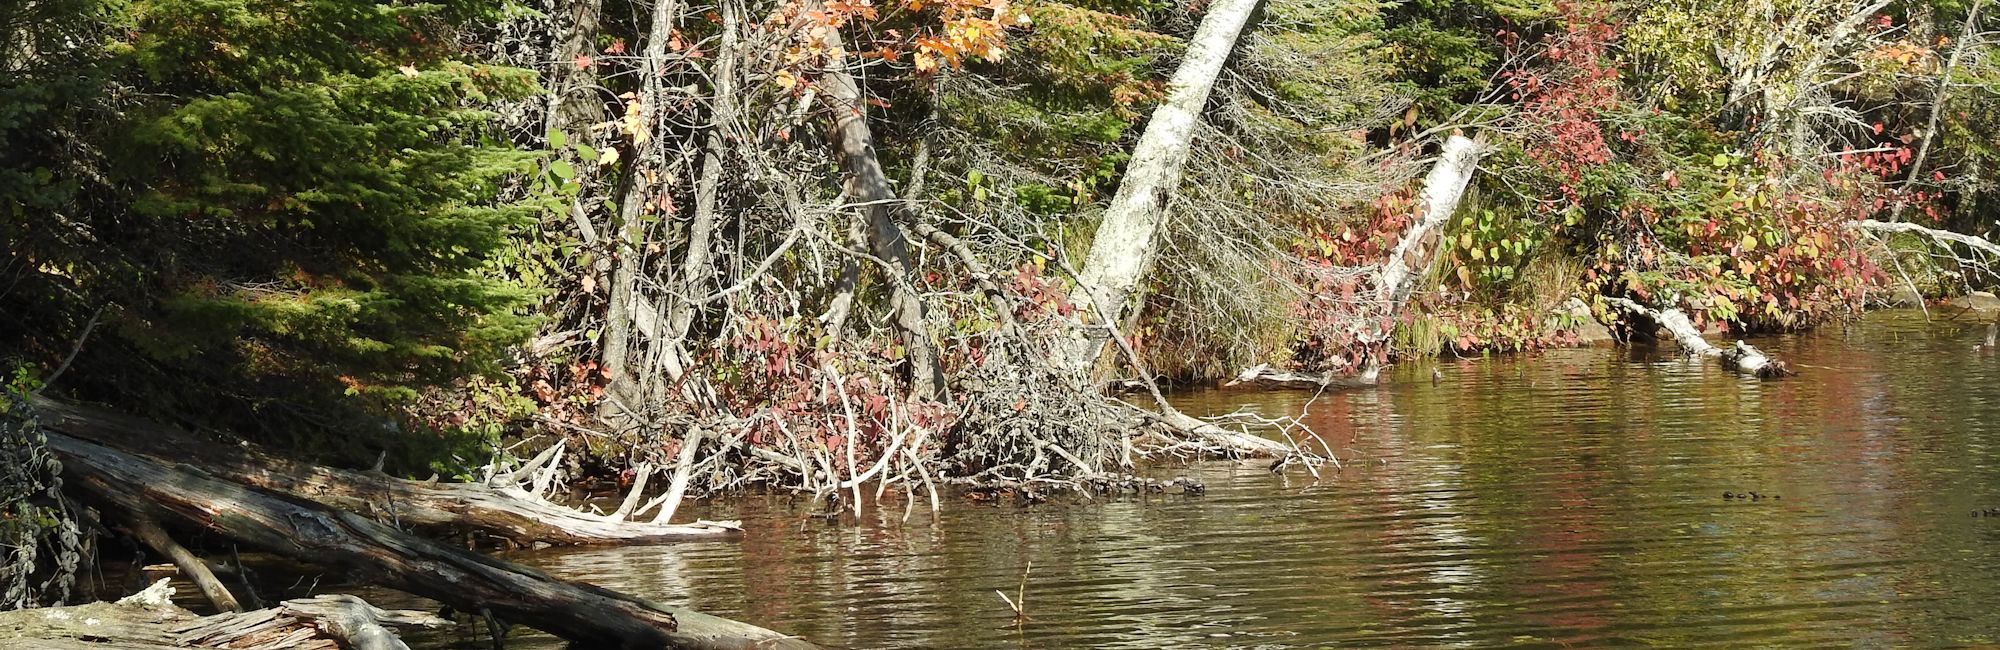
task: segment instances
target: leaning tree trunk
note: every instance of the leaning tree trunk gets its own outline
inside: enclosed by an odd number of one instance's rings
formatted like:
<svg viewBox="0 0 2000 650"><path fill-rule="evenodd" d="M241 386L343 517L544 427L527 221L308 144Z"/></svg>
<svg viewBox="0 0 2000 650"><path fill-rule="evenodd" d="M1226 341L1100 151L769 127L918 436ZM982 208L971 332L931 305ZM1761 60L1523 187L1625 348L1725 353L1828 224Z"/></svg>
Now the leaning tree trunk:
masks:
<svg viewBox="0 0 2000 650"><path fill-rule="evenodd" d="M1097 327L1116 334L1128 302L1156 257L1168 202L1178 188L1199 120L1215 82L1249 19L1261 0L1216 0L1210 6L1172 80L1166 101L1156 108L1138 142L1117 191L1107 209L1079 275L1076 299L1087 320L1094 319ZM1057 362L1086 377L1104 348L1104 331L1079 331L1058 353Z"/></svg>
<svg viewBox="0 0 2000 650"><path fill-rule="evenodd" d="M894 321L901 333L912 373L914 392L918 397L933 397L943 393L943 379L936 351L931 343L919 290L915 285L914 268L903 232L894 219L893 211L901 205L877 157L872 132L867 122L865 98L854 77L845 69L847 58L837 31L827 42L832 53L820 81L822 96L833 116L829 137L839 164L846 175L843 186L844 194L858 209L874 257L892 284L891 303Z"/></svg>
<svg viewBox="0 0 2000 650"><path fill-rule="evenodd" d="M1477 168L1484 149L1474 140L1454 134L1444 144L1438 160L1427 176L1420 198L1419 213L1380 268L1376 285L1382 314L1375 322L1393 322L1400 319L1403 308L1421 278L1427 274L1436 261L1442 229L1457 209ZM1379 364L1371 360L1361 373L1362 380L1373 382L1379 373ZM1373 342L1387 341L1390 331L1376 331Z"/></svg>
<svg viewBox="0 0 2000 650"><path fill-rule="evenodd" d="M67 484L101 505L250 545L299 561L335 569L360 580L437 600L461 611L484 612L505 621L527 625L591 648L815 648L813 644L748 624L655 604L591 585L554 578L529 568L420 538L359 515L246 487L57 433L48 434L49 446L64 462Z"/></svg>

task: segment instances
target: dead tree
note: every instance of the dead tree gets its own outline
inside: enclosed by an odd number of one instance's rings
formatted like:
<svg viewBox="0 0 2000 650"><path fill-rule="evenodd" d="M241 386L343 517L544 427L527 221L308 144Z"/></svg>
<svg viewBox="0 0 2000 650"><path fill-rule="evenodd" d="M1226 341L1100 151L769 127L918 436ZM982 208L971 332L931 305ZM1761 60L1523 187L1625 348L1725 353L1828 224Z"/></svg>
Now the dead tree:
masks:
<svg viewBox="0 0 2000 650"><path fill-rule="evenodd" d="M548 485L546 469L559 464L562 445L555 446L519 467L502 471L495 468L481 484L402 480L379 472L343 470L275 457L251 448L233 448L199 441L193 436L148 421L45 398L34 398L35 413L44 428L76 438L136 453L176 458L184 464L221 479L304 498L329 506L391 522L395 525L431 531L477 531L524 546L540 543L559 545L591 545L724 539L742 534L731 522L699 522L681 525L627 520L625 516L594 515L554 504L542 496ZM626 515L637 516L658 502Z"/></svg>
<svg viewBox="0 0 2000 650"><path fill-rule="evenodd" d="M861 88L846 67L848 58L837 30L828 30L828 61L819 81L822 101L831 114L829 136L834 155L844 173L843 194L858 211L874 259L892 284L891 310L909 359L914 393L921 398L942 395L944 386L939 360L929 336L921 298L905 237L893 214L902 204L883 170L874 145L874 137L867 121L867 104Z"/></svg>
<svg viewBox="0 0 2000 650"><path fill-rule="evenodd" d="M428 597L463 611L486 612L500 619L540 629L588 648L815 648L814 644L758 627L682 609L663 606L590 585L555 578L529 568L417 537L366 517L244 486L61 434L49 434L50 449L63 459L70 487L97 504L184 529L197 530L305 562L338 570L363 581Z"/></svg>

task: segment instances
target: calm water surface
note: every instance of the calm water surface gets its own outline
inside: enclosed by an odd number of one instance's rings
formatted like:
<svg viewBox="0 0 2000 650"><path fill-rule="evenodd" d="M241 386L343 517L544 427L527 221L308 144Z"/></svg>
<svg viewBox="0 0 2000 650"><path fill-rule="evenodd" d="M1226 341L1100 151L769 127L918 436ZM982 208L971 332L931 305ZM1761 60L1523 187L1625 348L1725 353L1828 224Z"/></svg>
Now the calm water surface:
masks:
<svg viewBox="0 0 2000 650"><path fill-rule="evenodd" d="M1190 412L1299 412L1335 447L1347 468L1316 481L1299 469L1277 476L1256 465L1216 463L1157 471L1206 481L1206 496L1133 498L1028 508L951 501L934 517L921 505L906 523L900 500L870 509L860 522L809 522L784 499L756 497L705 506L702 517L743 519L749 534L739 542L524 554L516 557L562 575L795 633L835 646L952 648L1450 646L1878 646L1991 644L2000 638L2000 517L1972 517L1969 510L2000 506L2000 356L1970 351L1985 329L1967 322L1926 324L1917 314L1891 313L1806 336L1758 341L1802 372L1777 383L1742 380L1664 349L1583 349L1486 360L1444 360L1435 386L1425 365L1402 367L1393 386L1333 394L1211 391L1180 396ZM1019 590L1024 572L1030 620L1018 626L994 589ZM1723 500L1725 490L1783 495L1757 502ZM556 648L552 638L513 639L509 648Z"/></svg>

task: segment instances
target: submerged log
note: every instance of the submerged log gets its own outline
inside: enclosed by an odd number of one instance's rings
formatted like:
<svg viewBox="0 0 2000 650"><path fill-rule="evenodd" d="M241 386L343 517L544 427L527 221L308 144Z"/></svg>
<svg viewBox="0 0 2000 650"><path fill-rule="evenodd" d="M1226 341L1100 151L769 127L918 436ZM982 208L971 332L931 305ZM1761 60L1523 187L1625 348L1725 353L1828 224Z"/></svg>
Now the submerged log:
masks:
<svg viewBox="0 0 2000 650"><path fill-rule="evenodd" d="M1379 373L1353 376L1348 376L1329 373L1290 371L1276 368L1268 364L1260 364L1244 370L1223 386L1230 387L1248 385L1266 388L1301 389L1309 390L1362 388L1379 385Z"/></svg>
<svg viewBox="0 0 2000 650"><path fill-rule="evenodd" d="M1682 310L1673 307L1651 308L1626 298L1605 298L1607 304L1627 312L1650 320L1668 331L1687 355L1716 358L1724 368L1763 378L1775 378L1795 374L1782 363L1772 359L1756 348L1739 339L1730 348L1719 348L1709 343Z"/></svg>
<svg viewBox="0 0 2000 650"><path fill-rule="evenodd" d="M0 650L143 650L203 648L248 650L410 650L389 627L439 627L450 622L425 612L381 610L352 595L328 595L289 601L276 608L199 617L170 603L173 590L162 580L139 593L114 603L101 603L0 613Z"/></svg>
<svg viewBox="0 0 2000 650"><path fill-rule="evenodd" d="M93 408L37 397L33 404L41 424L49 430L123 450L177 459L210 475L230 481L305 498L329 506L394 522L400 526L436 530L477 530L521 544L581 545L719 539L741 534L732 522L697 522L690 524L649 523L586 513L552 503L509 477L488 484L411 481L376 472L344 470L279 458L250 449L208 443L162 425Z"/></svg>
<svg viewBox="0 0 2000 650"><path fill-rule="evenodd" d="M301 502L52 431L48 432L49 446L63 461L68 484L90 500L166 524L205 532L301 561L340 570L356 579L437 600L462 611L485 611L503 620L526 625L592 648L815 648L813 644L759 627L678 608L666 607L591 585L554 578L533 569L417 537L359 515L310 502Z"/></svg>

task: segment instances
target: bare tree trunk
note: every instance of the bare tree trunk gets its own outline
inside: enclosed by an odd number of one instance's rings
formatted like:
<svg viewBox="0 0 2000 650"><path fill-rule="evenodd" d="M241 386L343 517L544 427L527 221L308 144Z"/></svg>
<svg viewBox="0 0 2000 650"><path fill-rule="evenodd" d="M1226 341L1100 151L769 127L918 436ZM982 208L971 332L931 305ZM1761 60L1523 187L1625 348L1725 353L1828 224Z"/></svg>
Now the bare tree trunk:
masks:
<svg viewBox="0 0 2000 650"><path fill-rule="evenodd" d="M1443 228L1457 209L1476 171L1485 148L1476 141L1457 134L1447 139L1436 162L1426 177L1417 214L1376 273L1377 313L1370 321L1397 320L1420 279L1435 263ZM1377 383L1380 367L1372 358L1356 377L1338 377L1330 373L1295 373L1260 365L1243 371L1230 385L1253 383L1271 386L1318 389L1369 386ZM1361 344L1376 344L1387 340L1392 333L1385 328L1366 333Z"/></svg>
<svg viewBox="0 0 2000 650"><path fill-rule="evenodd" d="M1919 147L1908 170L1902 191L1907 192L1910 185L1923 182L1921 176L1937 132L1944 107L1948 103L1951 84L1951 76L1977 33L1978 19L1984 0L1975 0L1969 9L1957 41L1945 65L1940 72L1938 82ZM1907 200L1898 200L1892 208L1889 221L1898 223L1908 206Z"/></svg>
<svg viewBox="0 0 2000 650"><path fill-rule="evenodd" d="M1478 166L1483 150L1474 140L1454 134L1444 143L1438 160L1427 176L1421 196L1420 211L1382 266L1377 284L1379 299L1385 304L1385 312L1392 317L1399 313L1421 277L1427 273L1436 260L1438 234L1456 210Z"/></svg>
<svg viewBox="0 0 2000 650"><path fill-rule="evenodd" d="M894 219L893 211L902 205L889 183L874 149L872 132L867 122L865 98L854 78L845 68L847 58L837 35L831 38L830 49L834 52L821 79L822 97L833 114L829 138L841 167L845 172L844 195L857 206L872 251L893 285L891 307L896 326L901 331L912 374L914 395L926 398L941 395L945 388L937 354L930 340L924 312L904 234Z"/></svg>
<svg viewBox="0 0 2000 650"><path fill-rule="evenodd" d="M1213 87L1245 25L1260 4L1260 0L1216 0L1210 6L1171 81L1167 99L1156 108L1138 142L1117 191L1107 209L1079 275L1075 302L1083 307L1086 321L1094 320L1098 328L1116 328L1124 321L1126 305L1158 254L1159 234L1169 200L1178 188L1194 134ZM1080 374L1087 374L1103 350L1105 338L1080 330L1058 353L1057 362Z"/></svg>
<svg viewBox="0 0 2000 650"><path fill-rule="evenodd" d="M610 247L615 261L607 289L608 301L602 358L611 382L600 418L610 421L617 415L632 417L642 391L635 390L636 377L631 367L631 346L636 318L653 316L634 307L644 300L638 295L638 281L644 249L640 238L644 231L643 219L647 206L658 201L658 175L667 173L659 125L664 88L663 76L669 43L682 6L677 0L658 0L654 6L640 64L641 88L634 101L639 102L639 128L631 135L633 142L617 204L618 211ZM622 407L623 414L612 407Z"/></svg>

